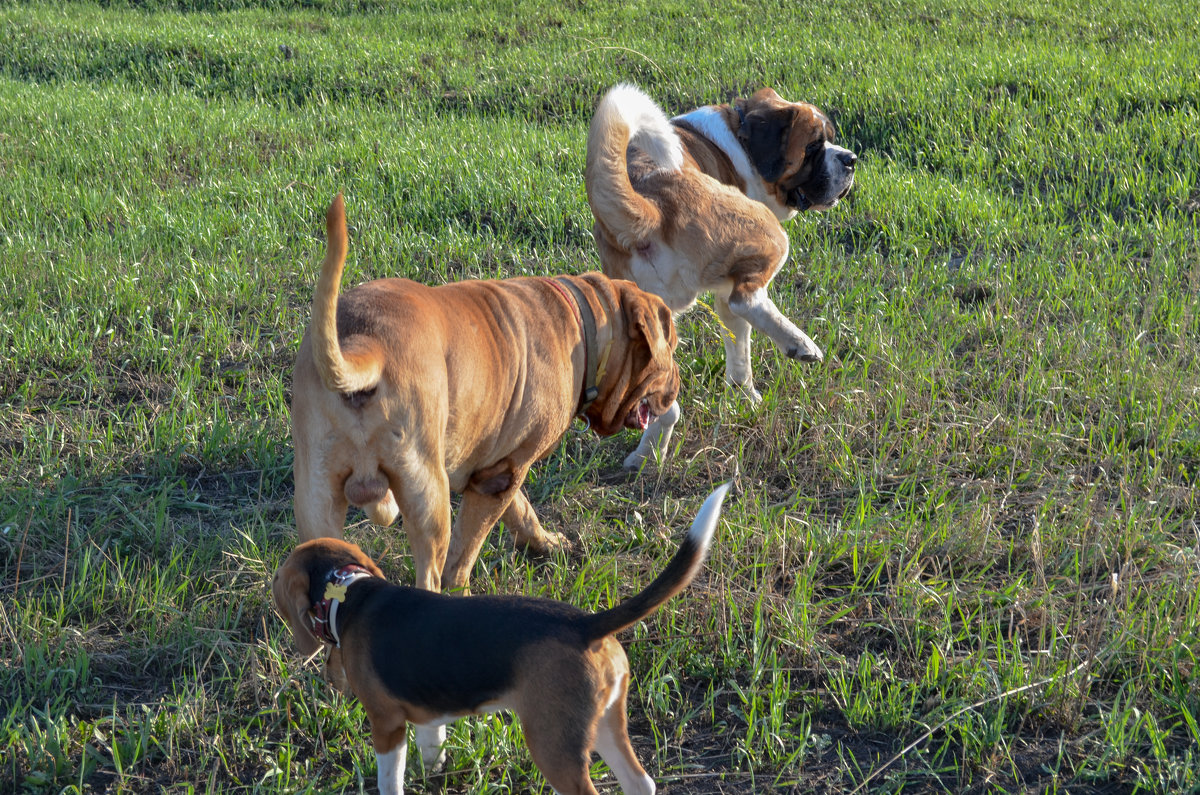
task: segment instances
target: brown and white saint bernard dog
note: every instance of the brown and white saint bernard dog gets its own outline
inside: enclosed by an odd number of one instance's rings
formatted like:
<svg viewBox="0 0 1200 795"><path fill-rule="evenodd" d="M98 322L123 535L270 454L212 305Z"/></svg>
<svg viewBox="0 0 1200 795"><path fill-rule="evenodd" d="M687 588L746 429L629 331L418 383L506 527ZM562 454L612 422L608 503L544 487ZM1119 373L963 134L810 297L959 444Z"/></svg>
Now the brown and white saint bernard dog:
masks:
<svg viewBox="0 0 1200 795"><path fill-rule="evenodd" d="M690 307L704 291L713 293L716 311L729 333L725 338L727 383L742 389L753 402L762 399L753 384L749 345L752 326L773 339L790 359L821 361L822 349L779 311L766 289L788 256L788 238L780 224L802 211L831 209L852 187L857 156L834 142L834 128L828 118L812 104L787 102L769 87L727 104L701 107L671 120L645 92L625 83L611 89L599 103L591 125L587 147L586 186L602 268L610 277L628 279L661 298L676 314ZM637 449L624 460L627 468L638 468L649 455L664 453L680 413L678 403L648 426Z"/></svg>

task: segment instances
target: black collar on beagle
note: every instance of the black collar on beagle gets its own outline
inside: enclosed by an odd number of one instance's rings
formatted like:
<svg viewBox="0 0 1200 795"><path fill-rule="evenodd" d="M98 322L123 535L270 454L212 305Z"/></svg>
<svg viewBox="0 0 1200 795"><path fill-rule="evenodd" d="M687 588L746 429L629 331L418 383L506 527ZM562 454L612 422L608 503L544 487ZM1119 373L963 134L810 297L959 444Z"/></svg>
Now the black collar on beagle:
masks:
<svg viewBox="0 0 1200 795"><path fill-rule="evenodd" d="M337 627L337 617L340 604L345 601L348 587L356 581L374 576L366 569L356 564L350 564L330 571L325 578L325 587L322 599L313 605L310 617L313 632L315 636L340 648L341 642Z"/></svg>

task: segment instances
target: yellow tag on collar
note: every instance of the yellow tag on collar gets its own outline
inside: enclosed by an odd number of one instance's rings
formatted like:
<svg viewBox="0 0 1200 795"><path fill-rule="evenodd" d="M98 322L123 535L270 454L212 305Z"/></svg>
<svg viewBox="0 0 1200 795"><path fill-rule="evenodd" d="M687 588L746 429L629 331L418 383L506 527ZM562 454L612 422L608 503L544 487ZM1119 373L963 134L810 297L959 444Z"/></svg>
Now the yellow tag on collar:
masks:
<svg viewBox="0 0 1200 795"><path fill-rule="evenodd" d="M602 353L599 360L596 373L594 386L598 387L603 380L605 375L610 354L613 344L613 340L609 340Z"/></svg>
<svg viewBox="0 0 1200 795"><path fill-rule="evenodd" d="M345 601L347 590L347 585L338 585L331 582L327 584L324 594L324 599L331 599L341 601Z"/></svg>

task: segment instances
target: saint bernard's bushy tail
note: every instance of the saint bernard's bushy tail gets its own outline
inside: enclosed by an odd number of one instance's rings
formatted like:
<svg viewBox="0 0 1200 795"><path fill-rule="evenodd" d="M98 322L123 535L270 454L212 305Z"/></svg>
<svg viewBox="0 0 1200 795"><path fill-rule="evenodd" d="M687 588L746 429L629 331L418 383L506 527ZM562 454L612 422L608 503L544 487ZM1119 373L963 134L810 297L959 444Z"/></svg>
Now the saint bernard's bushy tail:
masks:
<svg viewBox="0 0 1200 795"><path fill-rule="evenodd" d="M628 84L619 84L608 91L597 107L589 132L585 178L588 199L594 215L617 239L623 247L634 249L661 225L661 212L657 206L635 192L628 178L626 150L631 142L666 170L679 170L683 162L682 144L662 109L640 89Z"/></svg>

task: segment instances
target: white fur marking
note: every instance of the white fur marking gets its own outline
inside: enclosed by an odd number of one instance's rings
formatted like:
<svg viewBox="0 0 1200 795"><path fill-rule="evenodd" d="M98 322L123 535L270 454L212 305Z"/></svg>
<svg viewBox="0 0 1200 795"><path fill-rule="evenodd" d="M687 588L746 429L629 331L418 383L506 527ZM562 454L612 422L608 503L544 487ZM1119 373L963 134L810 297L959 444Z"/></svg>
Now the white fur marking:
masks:
<svg viewBox="0 0 1200 795"><path fill-rule="evenodd" d="M422 728L442 727L468 715L486 715L507 710L511 708L500 701L493 701L482 704L471 712L451 713L445 713L424 724L416 724L419 733ZM444 731L441 737L444 741Z"/></svg>
<svg viewBox="0 0 1200 795"><path fill-rule="evenodd" d="M406 755L407 743L403 741L387 753L376 752L377 758L377 785L381 795L403 795L406 766Z"/></svg>
<svg viewBox="0 0 1200 795"><path fill-rule="evenodd" d="M761 402L761 397L754 388L750 353L751 325L747 319L733 312L728 303L728 294L714 293L714 305L717 313L727 332L722 334L726 357L726 381L729 385L746 390L752 402Z"/></svg>
<svg viewBox="0 0 1200 795"><path fill-rule="evenodd" d="M687 536L700 546L704 554L706 554L720 517L723 501L732 485L731 481L727 481L713 490L702 505Z"/></svg>
<svg viewBox="0 0 1200 795"><path fill-rule="evenodd" d="M800 359L823 359L823 352L810 337L797 327L781 313L764 288L759 288L751 293L745 302L730 302L731 311L747 320L752 326L768 335L787 355Z"/></svg>
<svg viewBox="0 0 1200 795"><path fill-rule="evenodd" d="M736 171L746 184L746 195L752 199L768 205L775 211L774 202L769 201L769 196L762 179L752 165L745 151L734 135L721 113L713 106L705 106L680 116L675 117L674 121L686 122L723 151L729 158Z"/></svg>
<svg viewBox="0 0 1200 795"><path fill-rule="evenodd" d="M653 457L664 458L672 436L673 430L679 419L681 411L677 400L668 409L664 414L654 418L647 426L636 449L626 457L623 463L624 468L628 470L639 470L645 461Z"/></svg>
<svg viewBox="0 0 1200 795"><path fill-rule="evenodd" d="M618 674L610 684L610 692L608 700L604 707L604 712L608 712L616 702L622 692L621 687L622 681L626 678L626 674Z"/></svg>
<svg viewBox="0 0 1200 795"><path fill-rule="evenodd" d="M444 762L444 755L442 747L446 737L446 728L445 723L453 720L455 716L446 716L445 722L433 724L418 724L415 728L415 736L422 760L427 770L436 769Z"/></svg>
<svg viewBox="0 0 1200 795"><path fill-rule="evenodd" d="M681 312L693 306L699 294L714 287L701 281L701 270L691 267L687 259L677 253L670 247L662 245L652 245L646 257L640 252L635 252L630 262L633 279L641 289L659 296L675 314Z"/></svg>
<svg viewBox="0 0 1200 795"><path fill-rule="evenodd" d="M604 100L604 104L612 103L612 108L629 128L630 142L639 148L664 169L675 171L682 169L683 159L682 144L664 112L647 94L631 84L619 84L610 90Z"/></svg>
<svg viewBox="0 0 1200 795"><path fill-rule="evenodd" d="M594 749L608 765L625 795L654 795L656 788L654 781L640 767L630 763L621 749L619 741L611 727L611 712L616 706L616 695L621 692L622 681L626 675L622 673L613 684L613 696L605 707L604 714L597 726Z"/></svg>
<svg viewBox="0 0 1200 795"><path fill-rule="evenodd" d="M830 183L831 200L824 204L815 204L809 209L814 210L826 210L835 206L840 201L837 197L853 184L854 172L846 168L841 159L841 155L852 153L848 149L826 141L824 145L823 164L825 173Z"/></svg>

